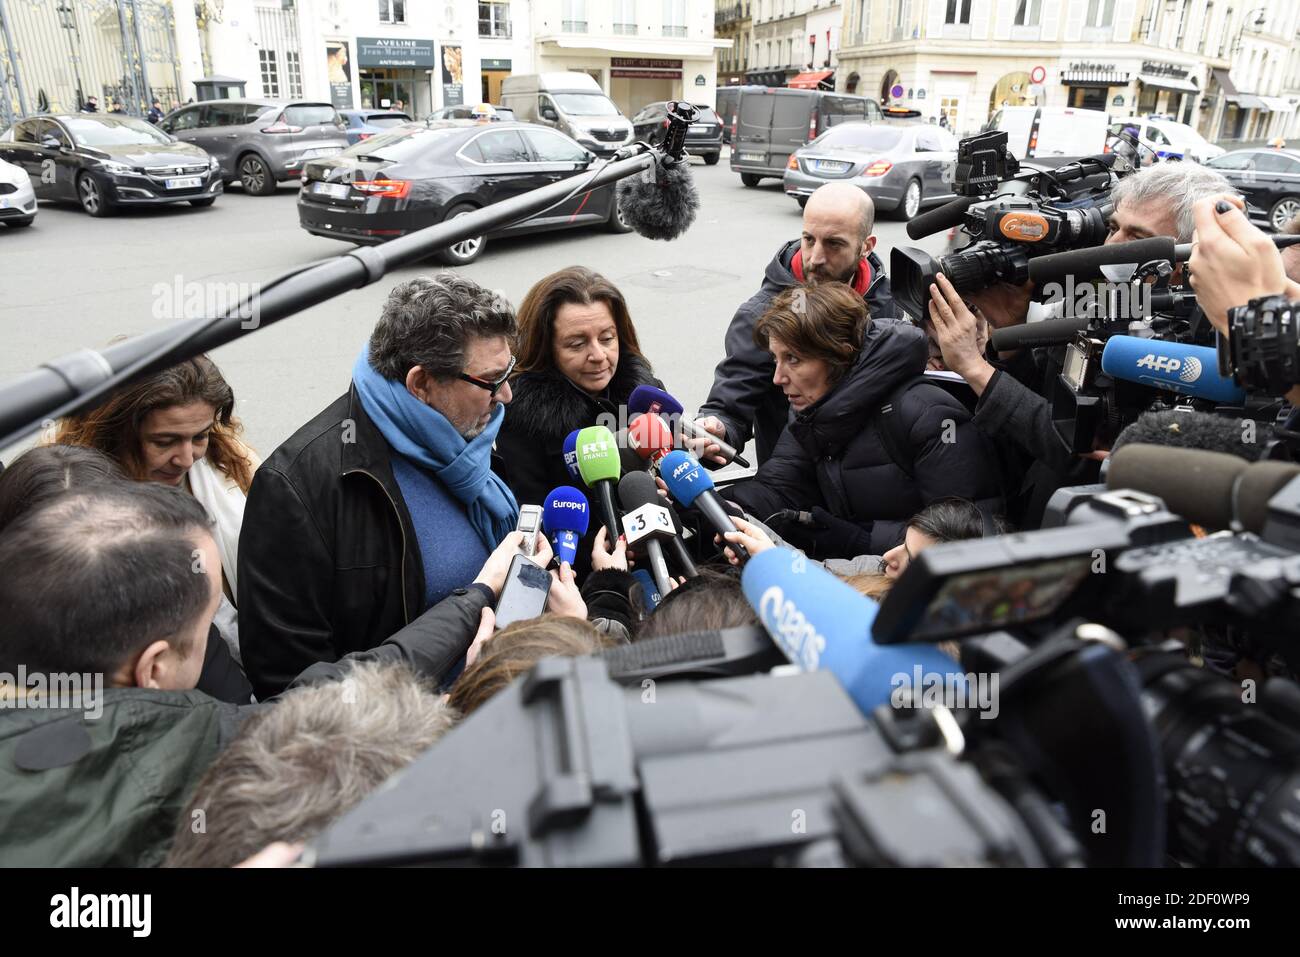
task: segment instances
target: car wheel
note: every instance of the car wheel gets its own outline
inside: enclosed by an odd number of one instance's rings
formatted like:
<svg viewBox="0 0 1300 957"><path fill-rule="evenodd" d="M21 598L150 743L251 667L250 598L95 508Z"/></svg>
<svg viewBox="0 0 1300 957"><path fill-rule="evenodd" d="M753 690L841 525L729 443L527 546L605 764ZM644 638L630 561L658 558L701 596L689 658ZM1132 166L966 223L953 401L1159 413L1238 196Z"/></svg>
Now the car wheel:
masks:
<svg viewBox="0 0 1300 957"><path fill-rule="evenodd" d="M633 228L627 221L624 216L617 198L617 191L615 191L612 201L612 207L610 215L606 223L606 228L609 232L618 234L631 232Z"/></svg>
<svg viewBox="0 0 1300 957"><path fill-rule="evenodd" d="M83 172L77 182L77 192L80 203L84 211L94 217L102 217L108 215L111 210L111 206L99 184L91 174Z"/></svg>
<svg viewBox="0 0 1300 957"><path fill-rule="evenodd" d="M900 219L905 221L910 220L916 216L920 210L922 195L921 183L914 179L908 182L904 195L896 210L896 216Z"/></svg>
<svg viewBox="0 0 1300 957"><path fill-rule="evenodd" d="M276 189L276 180L262 159L255 154L249 154L240 159L238 166L239 179L245 191L253 195L265 196L274 193Z"/></svg>
<svg viewBox="0 0 1300 957"><path fill-rule="evenodd" d="M195 199L189 201L192 206L201 208L210 207L215 203L216 197L207 197L209 198Z"/></svg>
<svg viewBox="0 0 1300 957"><path fill-rule="evenodd" d="M1282 198L1272 206L1269 215L1269 222L1273 229L1279 232L1283 231L1289 222L1295 218L1300 212L1300 197L1288 196Z"/></svg>
<svg viewBox="0 0 1300 957"><path fill-rule="evenodd" d="M708 154L703 157L706 165L712 166L717 165L720 159L720 153L711 153L713 154Z"/></svg>
<svg viewBox="0 0 1300 957"><path fill-rule="evenodd" d="M476 235L462 240L438 252L436 257L443 263L454 266L466 265L475 261L481 254L486 244L486 238L482 235ZM468 204L461 204L451 209L444 218L445 223L476 211L476 208Z"/></svg>
<svg viewBox="0 0 1300 957"><path fill-rule="evenodd" d="M747 173L741 173L741 178L742 184L746 187L755 187L759 184L761 177L755 174Z"/></svg>

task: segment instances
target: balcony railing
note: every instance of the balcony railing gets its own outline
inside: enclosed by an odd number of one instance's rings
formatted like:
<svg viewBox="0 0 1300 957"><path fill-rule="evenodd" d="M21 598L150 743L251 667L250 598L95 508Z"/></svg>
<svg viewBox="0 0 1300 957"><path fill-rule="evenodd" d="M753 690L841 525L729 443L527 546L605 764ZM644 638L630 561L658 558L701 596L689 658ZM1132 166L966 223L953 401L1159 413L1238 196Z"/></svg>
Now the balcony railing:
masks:
<svg viewBox="0 0 1300 957"><path fill-rule="evenodd" d="M675 26L677 25L663 25L661 29L661 35L665 37L686 37L688 34L686 25Z"/></svg>
<svg viewBox="0 0 1300 957"><path fill-rule="evenodd" d="M633 23L612 23L612 32L617 35L635 35L637 32L637 24Z"/></svg>
<svg viewBox="0 0 1300 957"><path fill-rule="evenodd" d="M562 20L562 31L570 33L588 33L588 23L584 20Z"/></svg>

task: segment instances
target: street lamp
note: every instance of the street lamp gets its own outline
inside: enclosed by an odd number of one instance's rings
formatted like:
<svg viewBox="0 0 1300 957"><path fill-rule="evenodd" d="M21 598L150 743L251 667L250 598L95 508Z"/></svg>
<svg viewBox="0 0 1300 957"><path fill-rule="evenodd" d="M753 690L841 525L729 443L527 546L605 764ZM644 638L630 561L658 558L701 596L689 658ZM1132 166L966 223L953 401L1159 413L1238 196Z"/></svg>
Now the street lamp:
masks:
<svg viewBox="0 0 1300 957"><path fill-rule="evenodd" d="M1267 21L1265 14L1266 8L1262 7L1251 11L1243 19L1242 24L1239 30L1233 49L1234 55L1240 51L1243 36L1248 23L1256 29L1252 32L1259 32ZM1252 17L1255 18L1252 23Z"/></svg>
<svg viewBox="0 0 1300 957"><path fill-rule="evenodd" d="M61 27L67 32L70 54L70 60L73 66L76 85L76 109L80 109L84 102L84 97L78 64L79 60L73 43L73 33L77 30L74 12L68 0L62 0L57 8Z"/></svg>

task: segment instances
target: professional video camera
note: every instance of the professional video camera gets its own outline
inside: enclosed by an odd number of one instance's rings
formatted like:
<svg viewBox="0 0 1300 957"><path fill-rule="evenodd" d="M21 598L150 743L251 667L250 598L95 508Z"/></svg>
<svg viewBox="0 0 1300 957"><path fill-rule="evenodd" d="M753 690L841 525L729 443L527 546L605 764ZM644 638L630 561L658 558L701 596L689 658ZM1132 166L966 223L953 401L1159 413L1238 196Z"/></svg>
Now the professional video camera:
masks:
<svg viewBox="0 0 1300 957"><path fill-rule="evenodd" d="M882 605L872 632L877 643L962 639L962 666L978 670L1004 670L1051 638L1062 619L1079 614L1124 636L1148 715L1159 734L1168 796L1168 854L1181 863L1211 866L1300 864L1300 836L1291 824L1300 808L1300 691L1293 679L1300 665L1300 645L1295 639L1300 613L1300 467L1273 462L1249 464L1235 456L1133 444L1116 451L1105 487L1061 490L1049 508L1048 528L1019 535L933 547L917 555ZM1200 629L1215 639L1246 634L1263 653L1275 652L1291 672L1256 687L1190 664L1184 642L1169 639L1172 629ZM1213 528L1238 528L1195 537L1188 520Z"/></svg>
<svg viewBox="0 0 1300 957"><path fill-rule="evenodd" d="M1105 241L1110 208L1105 198L1114 180L1135 170L1119 152L1085 158L1052 170L1021 170L1018 160L1007 150L1007 133L993 130L960 141L954 175L954 190L961 198L910 221L906 230L913 240L958 225L973 241L961 250L936 260L918 247L898 247L892 250L890 276L893 295L907 314L925 322L929 286L942 271L959 292L981 289L995 282L1022 284L1030 279L1029 262L1035 256L1098 245Z"/></svg>
<svg viewBox="0 0 1300 957"><path fill-rule="evenodd" d="M1285 296L1270 296L1256 299L1231 311L1229 315L1229 336L1218 336L1218 361L1220 375L1229 376L1249 392L1261 392L1268 395L1281 395L1300 382L1300 345L1296 323L1300 316L1300 302L1289 301Z"/></svg>

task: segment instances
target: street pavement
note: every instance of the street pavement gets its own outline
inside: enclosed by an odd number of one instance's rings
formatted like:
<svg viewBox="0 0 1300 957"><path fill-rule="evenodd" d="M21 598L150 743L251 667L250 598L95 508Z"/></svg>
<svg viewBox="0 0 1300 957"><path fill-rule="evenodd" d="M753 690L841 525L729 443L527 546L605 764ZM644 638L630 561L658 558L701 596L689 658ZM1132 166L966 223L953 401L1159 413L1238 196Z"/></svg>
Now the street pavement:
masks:
<svg viewBox="0 0 1300 957"><path fill-rule="evenodd" d="M351 245L309 235L298 227L295 181L268 197L246 196L236 186L207 210L181 205L93 219L74 206L43 203L35 225L22 231L0 227L0 382L32 369L51 358L158 328L176 314L172 299L215 285L263 283L292 268L346 251ZM691 162L702 203L695 225L679 240L664 242L586 228L489 241L480 260L458 271L485 286L500 290L517 306L532 283L558 268L580 263L605 275L625 293L644 352L669 389L692 411L706 398L733 310L757 289L765 267L779 246L799 235L800 210L775 179L747 189L728 167L726 153L714 168ZM396 270L375 283L258 330L212 353L233 388L248 442L264 456L347 388L351 366L394 284L444 267L426 262ZM886 263L893 244L908 244L903 223L882 217L877 223L878 249ZM942 235L917 243L935 254L943 244Z"/></svg>

